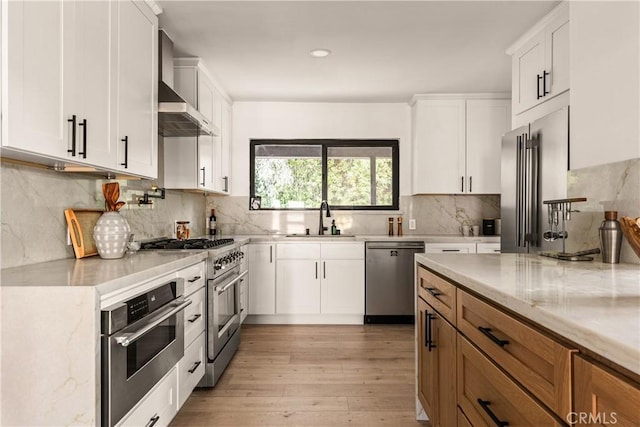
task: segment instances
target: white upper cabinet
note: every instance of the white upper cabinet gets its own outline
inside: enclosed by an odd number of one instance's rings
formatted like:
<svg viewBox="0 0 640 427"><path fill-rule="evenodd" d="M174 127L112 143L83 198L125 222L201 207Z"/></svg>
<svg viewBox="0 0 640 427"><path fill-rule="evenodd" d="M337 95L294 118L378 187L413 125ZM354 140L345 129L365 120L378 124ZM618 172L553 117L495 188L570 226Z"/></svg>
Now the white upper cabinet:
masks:
<svg viewBox="0 0 640 427"><path fill-rule="evenodd" d="M121 1L116 2L118 6L117 23L119 29L118 42L117 88L117 122L116 139L118 144L118 169L124 172L153 178L157 177L157 111L158 33L157 18L143 2Z"/></svg>
<svg viewBox="0 0 640 427"><path fill-rule="evenodd" d="M514 114L519 114L560 94L569 89L569 6L566 1L556 8L518 41L507 53L512 55L512 94Z"/></svg>
<svg viewBox="0 0 640 427"><path fill-rule="evenodd" d="M229 184L228 180L230 160L229 156L231 108L226 99L216 90L199 58L177 58L174 63L174 84L176 92L201 113L213 131L213 136L205 135L190 137L165 137L164 172L164 184L166 188L197 190L221 194L228 194ZM186 152L181 153L186 142ZM197 147L195 152L190 147Z"/></svg>
<svg viewBox="0 0 640 427"><path fill-rule="evenodd" d="M438 99L438 94L424 97L417 96L412 108L412 121L414 160L413 194L500 194L501 136L510 129L510 99L465 99L465 95L451 95Z"/></svg>
<svg viewBox="0 0 640 427"><path fill-rule="evenodd" d="M2 89L2 156L60 167L77 164L144 177L156 178L157 174L157 49L156 44L157 18L143 2L74 1L67 0L42 2L22 1L3 2L2 7L8 25L6 47L2 52L2 62L7 64ZM128 166L124 169L124 144L119 140L128 135Z"/></svg>

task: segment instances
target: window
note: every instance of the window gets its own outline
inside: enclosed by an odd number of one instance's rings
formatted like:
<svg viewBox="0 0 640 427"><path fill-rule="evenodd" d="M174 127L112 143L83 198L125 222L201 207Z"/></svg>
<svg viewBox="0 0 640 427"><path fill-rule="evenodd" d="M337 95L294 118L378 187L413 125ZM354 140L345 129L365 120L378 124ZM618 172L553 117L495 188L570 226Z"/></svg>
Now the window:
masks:
<svg viewBox="0 0 640 427"><path fill-rule="evenodd" d="M399 149L397 140L252 140L250 146L251 196L260 200L259 209L318 209L323 199L327 200L332 209L350 209L367 210L398 209L399 187ZM258 205L251 204L251 208L256 209Z"/></svg>

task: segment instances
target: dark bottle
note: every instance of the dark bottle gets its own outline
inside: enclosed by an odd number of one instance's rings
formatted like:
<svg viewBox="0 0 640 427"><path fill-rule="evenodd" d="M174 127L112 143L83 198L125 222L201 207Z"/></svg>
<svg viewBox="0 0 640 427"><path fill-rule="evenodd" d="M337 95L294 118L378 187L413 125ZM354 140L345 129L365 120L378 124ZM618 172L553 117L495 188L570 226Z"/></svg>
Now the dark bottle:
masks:
<svg viewBox="0 0 640 427"><path fill-rule="evenodd" d="M331 231L331 235L337 235L337 228L335 222L335 220L332 220Z"/></svg>
<svg viewBox="0 0 640 427"><path fill-rule="evenodd" d="M216 221L215 210L211 208L211 215L209 218L209 234L214 237L217 233L217 226Z"/></svg>

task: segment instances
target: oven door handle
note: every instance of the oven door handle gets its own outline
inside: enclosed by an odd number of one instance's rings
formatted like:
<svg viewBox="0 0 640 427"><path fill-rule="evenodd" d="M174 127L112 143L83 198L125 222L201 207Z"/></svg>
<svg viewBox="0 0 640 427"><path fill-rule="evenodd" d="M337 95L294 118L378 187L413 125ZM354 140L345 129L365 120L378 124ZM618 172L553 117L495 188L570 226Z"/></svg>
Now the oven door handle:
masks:
<svg viewBox="0 0 640 427"><path fill-rule="evenodd" d="M235 278L230 282L225 285L223 288L216 287L213 289L219 293L217 294L221 294L223 293L232 286L243 278L249 272L245 271L241 273Z"/></svg>
<svg viewBox="0 0 640 427"><path fill-rule="evenodd" d="M127 347L139 339L168 318L183 310L193 302L189 299L180 298L154 316L150 316L150 319L144 322L141 327L131 332L122 333L114 335L113 338L116 342L124 347Z"/></svg>

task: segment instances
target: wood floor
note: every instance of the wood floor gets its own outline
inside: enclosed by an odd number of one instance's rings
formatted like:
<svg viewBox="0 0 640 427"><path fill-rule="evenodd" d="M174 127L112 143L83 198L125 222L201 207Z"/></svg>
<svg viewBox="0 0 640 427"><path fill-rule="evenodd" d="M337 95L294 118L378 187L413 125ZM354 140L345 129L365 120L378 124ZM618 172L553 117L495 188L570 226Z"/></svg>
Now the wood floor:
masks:
<svg viewBox="0 0 640 427"><path fill-rule="evenodd" d="M423 426L429 425L415 421L414 334L412 325L319 326L284 325L243 325L240 349L214 389L196 389L172 422L172 426Z"/></svg>

